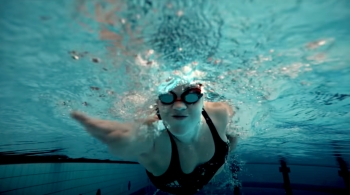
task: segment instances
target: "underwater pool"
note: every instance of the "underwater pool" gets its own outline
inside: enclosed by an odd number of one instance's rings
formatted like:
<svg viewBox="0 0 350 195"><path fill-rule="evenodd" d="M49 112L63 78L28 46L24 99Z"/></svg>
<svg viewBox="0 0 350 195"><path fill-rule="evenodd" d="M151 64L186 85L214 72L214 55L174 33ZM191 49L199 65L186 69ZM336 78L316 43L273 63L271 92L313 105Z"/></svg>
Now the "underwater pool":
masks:
<svg viewBox="0 0 350 195"><path fill-rule="evenodd" d="M118 164L121 160L108 153L107 147L87 134L68 114L73 110L79 110L99 118L123 121L130 121L133 117L146 115L145 110L154 104L157 86L173 75L204 83L207 101L225 101L232 105L236 113L229 130L240 136L234 156L241 169L237 180L241 182L243 192L246 183L247 188L285 188L278 185L285 182L277 167L274 185L256 182L267 182L271 172L269 166L281 166L281 160L287 164L303 167L291 182L299 185L299 189L333 194L335 189L346 189L346 180L337 173L341 162L349 162L350 158L350 1L289 0L285 1L274 0L264 1L249 0L237 1L224 0L220 1L202 0L198 1L104 0L51 0L12 1L0 0L0 151L1 161L0 170L14 170L0 173L0 194L17 194L35 184L26 184L20 187L8 180L17 169L30 164L49 163L46 174L57 163L71 162L87 163L88 169L94 169L104 162L97 160L110 160L122 167L115 171L119 178L129 177L127 172L121 174L118 170L127 170L128 166ZM37 194L61 193L70 194L62 185L47 189ZM142 175L142 180L132 192L136 192L150 184L146 177ZM131 168L137 171L131 179L144 173L141 167ZM313 183L316 179L309 175L318 175L325 177L321 182ZM34 157L53 156L53 160L38 158L28 160L27 156ZM112 191L108 193L130 194L130 183L127 191ZM300 187L310 181L313 187ZM244 194L260 194L250 190ZM108 170L111 162L101 169ZM317 186L330 186L323 190ZM88 192L95 194L97 188ZM17 178L25 174L17 173ZM71 159L64 162L58 159ZM66 170L75 170L74 166ZM265 194L274 193L259 191Z"/></svg>

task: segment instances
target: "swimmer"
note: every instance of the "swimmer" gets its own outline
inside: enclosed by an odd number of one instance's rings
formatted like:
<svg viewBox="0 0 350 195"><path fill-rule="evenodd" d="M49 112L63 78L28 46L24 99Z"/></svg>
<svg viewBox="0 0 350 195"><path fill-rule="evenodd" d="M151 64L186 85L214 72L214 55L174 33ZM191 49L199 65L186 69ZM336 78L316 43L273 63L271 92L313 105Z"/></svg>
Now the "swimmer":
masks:
<svg viewBox="0 0 350 195"><path fill-rule="evenodd" d="M72 117L83 125L90 134L104 143L109 147L111 153L123 159L135 159L144 167L149 178L154 185L162 191L174 194L194 194L208 184L215 175L219 174L222 170L228 154L235 148L237 140L236 136L228 136L226 127L234 113L233 109L227 104L222 102L204 102L202 85L198 83L190 84L177 85L170 90L161 93L156 101L157 107L156 112L147 119L142 120L138 120L132 123L121 123L114 121L110 121L91 118L79 112L72 112ZM164 125L164 131L160 131L159 136L149 136L139 131L144 131L146 126L150 131L154 131L156 127L155 122L162 122Z"/></svg>

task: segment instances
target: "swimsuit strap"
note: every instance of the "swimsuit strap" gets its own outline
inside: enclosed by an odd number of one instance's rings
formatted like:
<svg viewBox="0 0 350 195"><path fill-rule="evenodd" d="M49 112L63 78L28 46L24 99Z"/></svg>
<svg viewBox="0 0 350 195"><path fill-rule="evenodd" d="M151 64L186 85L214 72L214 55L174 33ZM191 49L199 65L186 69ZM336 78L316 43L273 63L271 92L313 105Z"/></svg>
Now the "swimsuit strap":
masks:
<svg viewBox="0 0 350 195"><path fill-rule="evenodd" d="M221 138L218 133L216 128L206 111L205 111L203 107L202 114L205 119L207 123L207 125L208 125L214 140L214 144L216 145L218 143L220 142L217 142L221 140Z"/></svg>
<svg viewBox="0 0 350 195"><path fill-rule="evenodd" d="M181 169L180 164L179 155L176 143L171 133L167 128L167 131L169 135L171 143L172 152L170 164L168 170L173 170L173 173L181 173Z"/></svg>

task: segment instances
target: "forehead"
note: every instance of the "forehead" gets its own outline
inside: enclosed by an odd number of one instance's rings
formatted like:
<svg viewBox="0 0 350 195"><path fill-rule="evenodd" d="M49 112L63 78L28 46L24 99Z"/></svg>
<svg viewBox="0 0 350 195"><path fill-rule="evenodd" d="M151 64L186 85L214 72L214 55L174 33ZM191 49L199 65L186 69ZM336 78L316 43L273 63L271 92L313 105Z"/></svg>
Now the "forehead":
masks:
<svg viewBox="0 0 350 195"><path fill-rule="evenodd" d="M178 91L180 93L185 91L185 90L189 88L189 85L179 85L181 86L177 86L170 91L172 91L177 93Z"/></svg>
<svg viewBox="0 0 350 195"><path fill-rule="evenodd" d="M185 85L181 85L177 86L173 89L170 91L177 93L175 94L180 94L187 90L191 88L197 88L200 86L196 85L191 85L187 84Z"/></svg>

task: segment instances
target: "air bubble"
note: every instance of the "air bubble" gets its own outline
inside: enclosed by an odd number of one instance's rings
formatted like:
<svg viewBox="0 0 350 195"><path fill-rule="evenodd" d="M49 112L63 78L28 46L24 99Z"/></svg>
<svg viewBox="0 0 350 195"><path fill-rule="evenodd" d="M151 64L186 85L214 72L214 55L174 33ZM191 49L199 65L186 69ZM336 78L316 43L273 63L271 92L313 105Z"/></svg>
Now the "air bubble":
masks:
<svg viewBox="0 0 350 195"><path fill-rule="evenodd" d="M177 13L178 18L179 17L183 16L184 12L181 10L180 9Z"/></svg>

